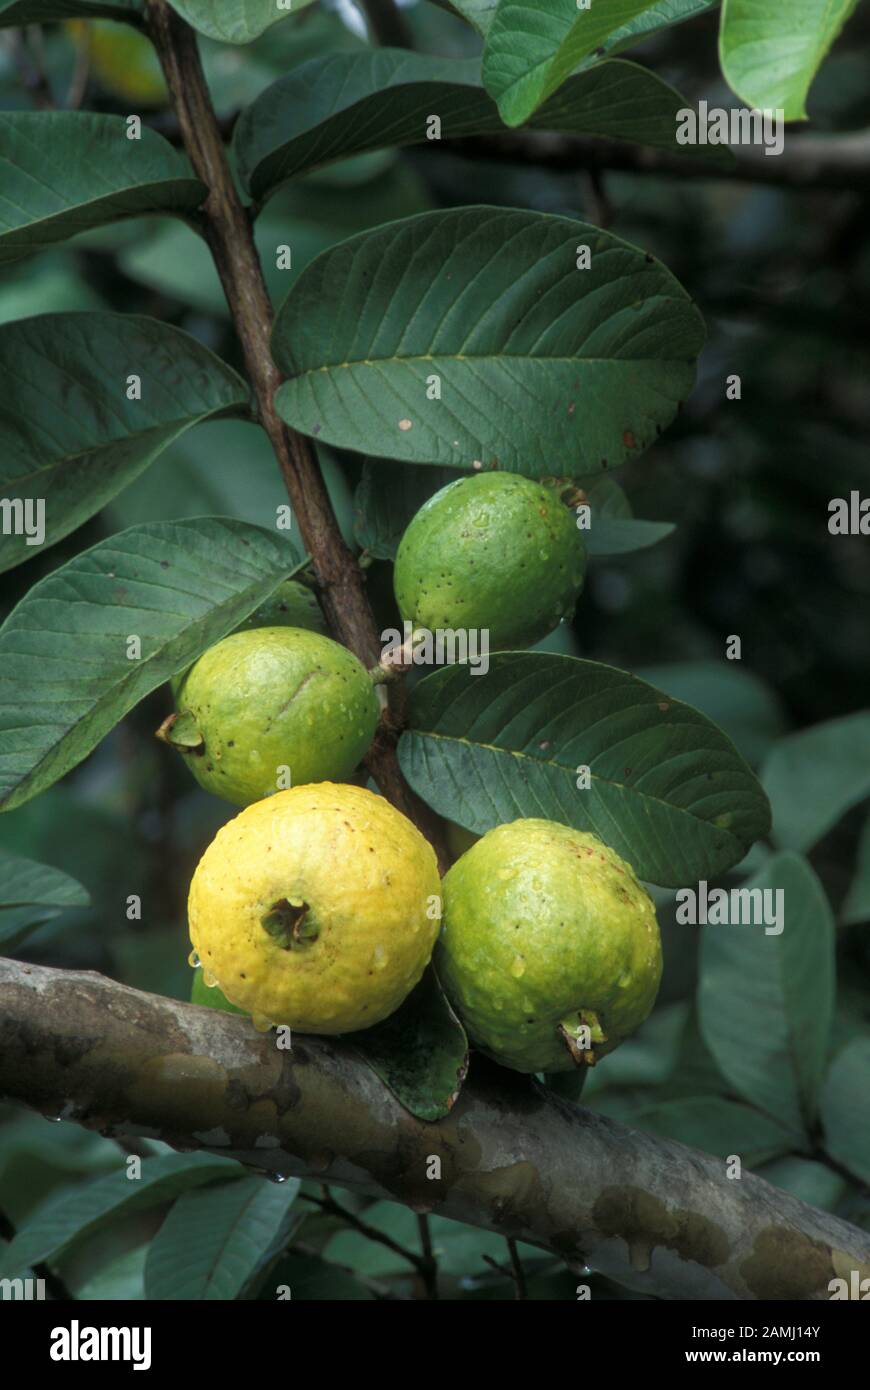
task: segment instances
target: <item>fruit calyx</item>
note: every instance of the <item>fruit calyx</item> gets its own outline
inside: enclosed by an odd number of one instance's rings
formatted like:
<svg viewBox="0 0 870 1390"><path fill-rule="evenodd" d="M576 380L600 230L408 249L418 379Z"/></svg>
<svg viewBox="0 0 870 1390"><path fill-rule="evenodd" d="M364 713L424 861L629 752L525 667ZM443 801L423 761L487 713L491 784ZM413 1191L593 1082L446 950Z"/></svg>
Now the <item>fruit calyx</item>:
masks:
<svg viewBox="0 0 870 1390"><path fill-rule="evenodd" d="M576 1066L594 1066L597 1061L593 1045L604 1043L607 1039L596 1012L587 1010L581 1010L564 1018L558 1026L558 1032Z"/></svg>
<svg viewBox="0 0 870 1390"><path fill-rule="evenodd" d="M206 752L203 736L198 727L195 717L191 711L186 711L170 714L157 729L155 736L183 753L195 753L201 756Z"/></svg>
<svg viewBox="0 0 870 1390"><path fill-rule="evenodd" d="M313 918L309 916L311 906L304 901L295 903L283 898L273 903L270 909L261 917L260 922L265 931L272 936L282 949L290 950L315 940L319 935L319 928Z"/></svg>

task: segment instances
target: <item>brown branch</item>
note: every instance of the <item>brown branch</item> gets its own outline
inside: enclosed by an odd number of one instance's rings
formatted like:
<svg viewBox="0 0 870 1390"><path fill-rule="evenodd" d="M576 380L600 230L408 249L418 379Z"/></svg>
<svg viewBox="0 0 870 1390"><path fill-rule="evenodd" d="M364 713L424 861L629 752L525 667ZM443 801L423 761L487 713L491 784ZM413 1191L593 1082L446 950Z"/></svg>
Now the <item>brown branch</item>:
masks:
<svg viewBox="0 0 870 1390"><path fill-rule="evenodd" d="M870 129L842 135L798 135L787 133L784 149L779 156L766 156L761 145L734 146L735 161L716 163L662 150L595 137L587 137L523 130L434 142L440 150L449 150L464 157L537 166L564 173L613 171L692 180L720 180L782 186L794 189L870 190Z"/></svg>
<svg viewBox="0 0 870 1390"><path fill-rule="evenodd" d="M256 399L260 422L273 446L306 550L311 556L322 604L333 633L369 667L380 657L379 635L365 590L363 574L341 535L316 457L309 441L283 424L272 401L282 379L271 355L270 336L273 315L253 236L250 213L243 206L232 178L220 129L202 68L195 31L161 0L148 0L146 15L149 33L158 53L185 148L195 171L210 191L201 211L201 231L210 249L224 289ZM402 721L402 691L394 688L366 762L382 793L425 831L446 864L438 820L406 785L397 763L396 744Z"/></svg>
<svg viewBox="0 0 870 1390"><path fill-rule="evenodd" d="M336 1039L294 1036L292 1052L278 1051L273 1035L258 1035L245 1019L139 992L95 975L0 960L0 1095L53 1115L65 1108L73 1121L113 1137L149 1135L181 1149L200 1149L228 1156L259 1170L305 1177L450 1217L547 1249L575 1268L585 1264L633 1289L674 1299L827 1299L832 1278L870 1273L870 1234L795 1199L751 1174L729 1181L722 1161L574 1106L527 1078L476 1063L451 1115L435 1124L418 1121L402 1108L372 1070ZM440 1161L440 1177L429 1179L434 1157Z"/></svg>

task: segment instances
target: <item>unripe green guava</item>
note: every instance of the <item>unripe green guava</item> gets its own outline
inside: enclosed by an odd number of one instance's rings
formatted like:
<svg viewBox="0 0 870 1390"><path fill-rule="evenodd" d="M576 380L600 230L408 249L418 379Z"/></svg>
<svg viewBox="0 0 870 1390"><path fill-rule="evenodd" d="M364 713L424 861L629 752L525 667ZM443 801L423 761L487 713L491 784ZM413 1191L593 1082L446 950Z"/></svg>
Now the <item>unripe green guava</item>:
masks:
<svg viewBox="0 0 870 1390"><path fill-rule="evenodd" d="M298 628L265 627L232 634L205 652L185 676L177 695L177 715L163 726L161 735L184 755L194 776L205 789L244 807L289 786L348 778L368 751L380 713L372 679L357 658L346 648L325 636Z"/></svg>
<svg viewBox="0 0 870 1390"><path fill-rule="evenodd" d="M520 475L492 472L461 478L440 490L420 508L405 532L398 549L394 578L395 592L402 619L427 629L487 629L491 650L530 646L555 628L562 619L571 617L583 584L586 562L585 550L572 514L554 491Z"/></svg>
<svg viewBox="0 0 870 1390"><path fill-rule="evenodd" d="M440 979L476 1047L502 1064L522 1072L556 1072L595 1062L634 1032L652 1010L662 974L661 942L654 905L628 864L594 835L545 820L523 819L490 830L453 865L442 881L443 924L435 958Z"/></svg>
<svg viewBox="0 0 870 1390"><path fill-rule="evenodd" d="M266 627L296 627L320 633L325 636L329 635L328 625L315 595L306 585L292 579L283 581L271 596L235 628L234 632ZM173 695L177 697L178 690L192 668L188 667L171 678L170 685Z"/></svg>

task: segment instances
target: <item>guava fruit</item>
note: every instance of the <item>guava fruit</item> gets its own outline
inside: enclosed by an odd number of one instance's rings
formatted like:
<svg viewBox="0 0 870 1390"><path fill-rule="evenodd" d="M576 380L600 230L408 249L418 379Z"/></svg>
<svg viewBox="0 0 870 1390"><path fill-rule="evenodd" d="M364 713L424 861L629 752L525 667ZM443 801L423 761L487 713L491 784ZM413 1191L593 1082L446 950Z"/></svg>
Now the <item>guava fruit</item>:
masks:
<svg viewBox="0 0 870 1390"><path fill-rule="evenodd" d="M314 593L305 585L295 580L284 580L270 597L235 628L235 632L265 627L296 627L320 633L325 636L329 636L329 629ZM188 667L171 678L170 685L174 696L192 667Z"/></svg>
<svg viewBox="0 0 870 1390"><path fill-rule="evenodd" d="M191 883L188 908L191 943L207 982L214 981L229 1001L253 1017L256 1027L285 1024L302 1032L337 1034L368 1028L394 1012L419 980L431 956L440 921L440 886L435 852L413 824L382 797L357 786L323 783L296 787L253 804L221 828L200 861Z"/></svg>
<svg viewBox="0 0 870 1390"><path fill-rule="evenodd" d="M439 978L477 1047L497 1061L520 1072L556 1072L595 1062L629 1036L651 1012L659 987L662 965L660 935L653 903L628 864L596 837L544 819L521 819L489 831L450 868L443 881L443 926L435 957Z"/></svg>
<svg viewBox="0 0 870 1390"><path fill-rule="evenodd" d="M357 658L347 649L323 635L298 628L265 627L232 634L205 652L188 672L177 693L177 714L163 724L160 734L183 754L193 775L205 789L243 807L287 786L349 777L364 756L376 731L379 709L372 679Z"/></svg>
<svg viewBox="0 0 870 1390"><path fill-rule="evenodd" d="M561 620L571 616L584 581L586 553L572 514L555 492L523 476L492 471L462 478L441 489L420 508L404 533L397 552L394 576L395 595L403 620L427 629L487 629L491 650L530 646L555 628Z"/></svg>
<svg viewBox="0 0 870 1390"><path fill-rule="evenodd" d="M217 985L209 986L204 977L204 971L200 968L196 968L193 973L190 996L191 1003L239 1015L244 1015L245 1011L230 1003Z"/></svg>

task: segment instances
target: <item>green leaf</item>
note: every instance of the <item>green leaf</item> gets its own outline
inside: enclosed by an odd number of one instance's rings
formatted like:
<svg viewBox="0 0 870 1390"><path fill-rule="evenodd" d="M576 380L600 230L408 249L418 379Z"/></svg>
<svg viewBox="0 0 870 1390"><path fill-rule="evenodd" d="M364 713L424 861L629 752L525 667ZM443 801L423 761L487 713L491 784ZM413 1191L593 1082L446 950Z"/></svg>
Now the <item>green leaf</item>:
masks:
<svg viewBox="0 0 870 1390"><path fill-rule="evenodd" d="M78 764L114 725L147 694L196 659L203 650L229 633L304 563L285 540L251 525L219 517L135 526L87 550L34 586L0 628L0 809L10 809L30 799ZM133 635L141 639L141 659L128 659L128 639Z"/></svg>
<svg viewBox="0 0 870 1390"><path fill-rule="evenodd" d="M55 1259L84 1237L94 1234L114 1219L147 1210L174 1199L187 1189L241 1175L243 1171L234 1161L201 1154L171 1155L143 1160L140 1179L128 1178L126 1167L90 1182L64 1188L59 1194L40 1207L0 1255L0 1277L13 1276L39 1262Z"/></svg>
<svg viewBox="0 0 870 1390"><path fill-rule="evenodd" d="M620 52L642 41L658 31L687 21L719 5L719 0L660 0L621 28L610 34L600 46L608 55Z"/></svg>
<svg viewBox="0 0 870 1390"><path fill-rule="evenodd" d="M68 908L85 907L90 904L90 897L85 888L70 876L52 867L0 850L0 945L8 949L11 944L21 939L26 933L55 918Z"/></svg>
<svg viewBox="0 0 870 1390"><path fill-rule="evenodd" d="M233 1300L241 1298L279 1256L306 1213L293 1209L301 1182L295 1179L275 1185L259 1177L247 1177L233 1182L185 1192L177 1199L150 1246L145 1267L145 1297L150 1300Z"/></svg>
<svg viewBox="0 0 870 1390"><path fill-rule="evenodd" d="M863 826L859 844L855 873L842 908L841 917L844 924L849 925L870 921L870 817Z"/></svg>
<svg viewBox="0 0 870 1390"><path fill-rule="evenodd" d="M720 0L662 0L609 36L600 46L609 54L619 51L641 40L659 29L683 22L716 6ZM450 0L450 7L459 13L484 37L489 32L498 4L498 0Z"/></svg>
<svg viewBox="0 0 870 1390"><path fill-rule="evenodd" d="M698 1096L671 1100L639 1110L632 1116L631 1123L641 1129L711 1153L723 1159L736 1153L747 1166L753 1167L788 1152L794 1141L792 1135L772 1118L742 1104L717 1096Z"/></svg>
<svg viewBox="0 0 870 1390"><path fill-rule="evenodd" d="M273 335L274 355L286 379L274 398L281 417L298 430L332 444L386 458L458 468L496 467L533 476L598 473L642 452L672 419L691 388L705 329L699 314L677 280L653 257L585 223L521 210L473 207L424 214L365 232L327 251L302 273L278 314ZM577 270L577 245L591 248L591 268ZM440 399L431 399L433 376L440 382Z"/></svg>
<svg viewBox="0 0 870 1390"><path fill-rule="evenodd" d="M101 509L189 427L211 417L247 408L249 397L247 385L237 373L185 332L148 318L113 313L83 312L45 315L0 327L0 373L15 388L0 418L0 495L20 503L21 533L0 536L0 573L35 556L46 545L55 544ZM127 377L132 373L141 379L141 399L127 399ZM38 506L44 503L44 538L36 528ZM35 505L28 520L26 505L29 498Z"/></svg>
<svg viewBox="0 0 870 1390"><path fill-rule="evenodd" d="M496 107L479 83L479 62L433 58L399 50L382 49L330 54L305 62L272 85L242 114L234 133L234 149L243 183L259 201L283 182L313 168L359 152L427 142L431 112L439 115L442 139L501 132L504 128ZM573 78L529 122L536 129L600 135L680 152L675 140L678 111L686 106L685 99L651 72L630 62L607 62ZM716 151L721 159L721 147L708 146L702 152Z"/></svg>
<svg viewBox="0 0 870 1390"><path fill-rule="evenodd" d="M828 1211L836 1212L849 1190L849 1181L826 1164L792 1156L785 1156L767 1164L760 1170L759 1175L772 1184L790 1193L802 1201Z"/></svg>
<svg viewBox="0 0 870 1390"><path fill-rule="evenodd" d="M543 101L555 91L581 61L599 48L607 37L625 26L639 14L652 8L653 0L607 0L607 4L593 3L589 9L578 9L577 0L501 0L487 33L483 56L483 78L486 89L497 102L503 119L508 126L521 125Z"/></svg>
<svg viewBox="0 0 870 1390"><path fill-rule="evenodd" d="M134 23L140 23L143 9L143 0L0 0L0 27L19 26L77 18L107 18Z"/></svg>
<svg viewBox="0 0 870 1390"><path fill-rule="evenodd" d="M870 1101L868 1097L868 1077L870 1073L870 1038L858 1038L842 1050L832 1064L825 1080L821 1103L822 1119L826 1137L825 1146L830 1155L864 1183L870 1183Z"/></svg>
<svg viewBox="0 0 870 1390"><path fill-rule="evenodd" d="M720 1070L739 1095L803 1138L815 1120L818 1095L825 1066L833 1018L835 977L833 916L821 884L805 858L787 851L772 858L762 871L743 885L741 891L770 890L783 896L768 902L783 906L783 930L769 934L764 925L707 924L702 931L698 1004L701 1032Z"/></svg>
<svg viewBox="0 0 870 1390"><path fill-rule="evenodd" d="M381 1078L407 1110L421 1120L434 1121L448 1114L458 1097L468 1066L468 1044L464 1030L445 997L433 969L429 969L403 1005L385 1021L362 1032L346 1035L336 1041L351 1046Z"/></svg>
<svg viewBox="0 0 870 1390"><path fill-rule="evenodd" d="M0 265L15 260L94 227L154 212L191 212L202 203L208 190L193 174L187 160L161 136L144 126L139 139L127 139L127 121L120 116L68 111L32 112L0 111L0 179L3 189L0 199Z"/></svg>
<svg viewBox="0 0 870 1390"><path fill-rule="evenodd" d="M827 53L856 7L859 0L790 0L787 6L779 0L723 0L719 44L722 72L730 87L748 107L764 110L782 110L786 121L806 119L805 101L812 81Z"/></svg>
<svg viewBox="0 0 870 1390"><path fill-rule="evenodd" d="M806 852L835 826L846 812L870 795L870 712L865 711L822 723L783 738L774 745L763 764L761 777L773 807L773 835L779 846Z"/></svg>
<svg viewBox="0 0 870 1390"><path fill-rule="evenodd" d="M168 0L173 9L202 34L212 39L231 44L249 44L275 24L291 17L310 4L313 0Z"/></svg>
<svg viewBox="0 0 870 1390"><path fill-rule="evenodd" d="M606 556L620 555L648 548L668 538L676 529L672 523L648 521L639 519L615 519L602 518L593 522L589 531L582 534L589 555Z"/></svg>
<svg viewBox="0 0 870 1390"><path fill-rule="evenodd" d="M742 858L748 845L767 831L768 805L756 778L724 734L702 715L622 670L566 656L531 653L495 653L486 674L476 674L466 665L449 666L428 676L411 692L409 729L399 742L399 760L411 785L434 809L477 834L519 817L543 817L595 833L632 865L640 879L675 887L700 877L720 874ZM591 787L577 787L582 766L590 769Z"/></svg>
<svg viewBox="0 0 870 1390"><path fill-rule="evenodd" d="M635 674L654 685L669 690L674 696L698 708L725 731L745 758L754 766L758 764L771 744L785 731L785 717L777 697L765 683L739 663L720 660L676 662L640 668Z"/></svg>
<svg viewBox="0 0 870 1390"><path fill-rule="evenodd" d="M359 545L375 559L394 560L401 537L413 517L426 500L442 487L462 476L457 470L411 466L366 459L354 498L355 534Z"/></svg>

